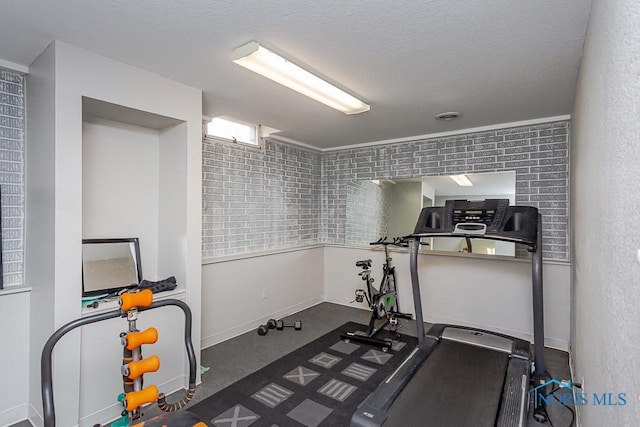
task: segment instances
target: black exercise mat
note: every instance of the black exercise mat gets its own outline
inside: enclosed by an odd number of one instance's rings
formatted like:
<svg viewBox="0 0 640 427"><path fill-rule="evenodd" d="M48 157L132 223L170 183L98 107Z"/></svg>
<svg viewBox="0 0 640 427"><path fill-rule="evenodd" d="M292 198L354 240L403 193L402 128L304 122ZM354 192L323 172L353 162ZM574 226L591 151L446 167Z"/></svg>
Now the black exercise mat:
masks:
<svg viewBox="0 0 640 427"><path fill-rule="evenodd" d="M342 326L209 397L188 409L211 426L225 427L266 426L347 426L358 405L399 365L415 346L418 340L402 334L398 345L386 353L373 346L352 342L346 343L339 338L342 333L359 330L364 331L367 326L349 322ZM390 339L396 335L383 330L377 337Z"/></svg>

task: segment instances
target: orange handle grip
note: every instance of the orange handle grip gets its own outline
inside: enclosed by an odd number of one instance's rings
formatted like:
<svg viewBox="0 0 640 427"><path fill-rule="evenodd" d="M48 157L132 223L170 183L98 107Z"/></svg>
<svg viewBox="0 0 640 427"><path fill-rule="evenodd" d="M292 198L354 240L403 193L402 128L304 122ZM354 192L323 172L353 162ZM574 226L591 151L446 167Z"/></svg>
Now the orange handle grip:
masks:
<svg viewBox="0 0 640 427"><path fill-rule="evenodd" d="M128 364L128 372L129 370L128 378L133 380L141 376L146 373L150 372L154 372L158 370L160 366L160 362L159 358L155 355L152 356L139 361L134 361Z"/></svg>
<svg viewBox="0 0 640 427"><path fill-rule="evenodd" d="M155 385L151 385L141 391L137 391L126 393L124 402L126 410L130 412L134 410L147 403L150 403L156 400L158 395L158 389Z"/></svg>
<svg viewBox="0 0 640 427"><path fill-rule="evenodd" d="M131 332L126 335L126 349L130 351L144 344L152 344L158 341L158 333L156 328L151 327L141 332Z"/></svg>
<svg viewBox="0 0 640 427"><path fill-rule="evenodd" d="M149 289L145 289L138 292L127 292L122 294L119 299L120 305L120 309L123 311L128 311L135 307L142 308L147 307L151 305L153 301L153 292Z"/></svg>

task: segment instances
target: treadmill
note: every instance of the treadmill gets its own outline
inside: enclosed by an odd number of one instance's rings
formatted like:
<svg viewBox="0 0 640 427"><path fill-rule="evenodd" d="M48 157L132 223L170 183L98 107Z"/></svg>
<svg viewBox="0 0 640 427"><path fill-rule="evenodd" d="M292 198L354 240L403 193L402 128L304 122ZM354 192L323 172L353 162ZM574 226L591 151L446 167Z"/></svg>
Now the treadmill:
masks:
<svg viewBox="0 0 640 427"><path fill-rule="evenodd" d="M351 427L394 426L525 426L531 398L529 391L534 385L542 385L545 380L541 217L536 207L509 206L509 199L488 199L483 201L448 200L444 207L426 207L422 209L414 233L405 238L411 241L410 266L418 335L418 344L409 355L358 408L351 418ZM525 246L532 255L532 272L534 339L533 353L528 341L488 331L453 325L436 324L425 333L418 272L418 255L421 238L448 237L480 238L512 242ZM542 400L534 410L534 418L541 423L546 421L546 411Z"/></svg>

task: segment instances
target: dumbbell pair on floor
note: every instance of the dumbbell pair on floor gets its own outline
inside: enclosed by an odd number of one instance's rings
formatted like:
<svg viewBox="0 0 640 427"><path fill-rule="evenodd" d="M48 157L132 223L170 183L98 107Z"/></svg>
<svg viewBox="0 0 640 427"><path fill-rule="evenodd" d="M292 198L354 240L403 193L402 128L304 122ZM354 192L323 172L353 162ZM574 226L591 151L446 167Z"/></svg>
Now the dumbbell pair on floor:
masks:
<svg viewBox="0 0 640 427"><path fill-rule="evenodd" d="M296 321L292 324L285 324L283 320L269 319L267 323L258 327L257 332L259 335L263 336L267 334L269 329L283 330L285 328L293 328L298 331L302 329L301 321Z"/></svg>

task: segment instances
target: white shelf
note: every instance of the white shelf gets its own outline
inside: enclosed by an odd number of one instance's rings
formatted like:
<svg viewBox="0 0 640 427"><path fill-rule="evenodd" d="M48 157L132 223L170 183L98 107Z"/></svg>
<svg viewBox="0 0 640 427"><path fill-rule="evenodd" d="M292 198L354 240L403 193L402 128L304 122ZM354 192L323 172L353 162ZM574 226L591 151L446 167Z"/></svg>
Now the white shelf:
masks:
<svg viewBox="0 0 640 427"><path fill-rule="evenodd" d="M100 303L98 308L82 307L81 317L84 317L109 311L119 308L117 297ZM154 294L154 301L164 300L172 298L184 301L186 292L183 288L177 287L176 289L169 291L162 292Z"/></svg>

